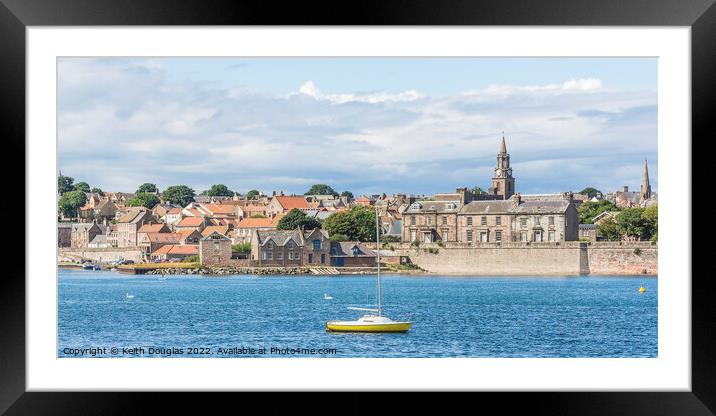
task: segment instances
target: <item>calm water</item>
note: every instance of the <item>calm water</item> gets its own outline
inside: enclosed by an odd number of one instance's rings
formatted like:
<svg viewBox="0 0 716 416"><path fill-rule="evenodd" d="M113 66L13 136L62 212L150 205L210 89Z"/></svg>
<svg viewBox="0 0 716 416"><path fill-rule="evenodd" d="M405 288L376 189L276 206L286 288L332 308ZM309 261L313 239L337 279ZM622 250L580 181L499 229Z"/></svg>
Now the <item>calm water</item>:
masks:
<svg viewBox="0 0 716 416"><path fill-rule="evenodd" d="M415 321L407 334L342 334L325 332L326 320L352 320L358 318L362 312L347 310L347 306L367 306L374 301L375 278L367 276L302 277L262 276L201 277L171 276L163 281L156 276L128 276L115 273L61 269L59 273L58 330L58 356L74 356L70 349L102 347L97 356L112 357L111 348L116 347L120 357L152 356L231 357L538 357L657 357L657 279L653 277L521 277L489 278L383 276L383 289L386 314L395 320L408 319ZM315 355L299 355L285 349L324 349ZM637 293L640 285L647 287L646 294ZM283 349L284 354L271 353L271 348ZM324 300L324 292L332 295L334 300ZM227 349L227 354L218 354L219 348ZM265 348L266 354L259 354L259 348Z"/></svg>

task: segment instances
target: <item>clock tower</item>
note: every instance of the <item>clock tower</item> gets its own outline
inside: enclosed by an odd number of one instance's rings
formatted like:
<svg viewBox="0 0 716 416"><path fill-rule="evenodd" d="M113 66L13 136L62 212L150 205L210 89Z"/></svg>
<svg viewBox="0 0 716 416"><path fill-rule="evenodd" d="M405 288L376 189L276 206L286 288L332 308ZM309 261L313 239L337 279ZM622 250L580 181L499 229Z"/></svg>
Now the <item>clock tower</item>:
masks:
<svg viewBox="0 0 716 416"><path fill-rule="evenodd" d="M506 149L506 145L504 135L503 136L500 145L499 152L497 156L497 162L492 180L492 187L489 188L488 193L500 197L499 199L509 199L515 192L515 179L512 175L512 169L510 166L510 157Z"/></svg>

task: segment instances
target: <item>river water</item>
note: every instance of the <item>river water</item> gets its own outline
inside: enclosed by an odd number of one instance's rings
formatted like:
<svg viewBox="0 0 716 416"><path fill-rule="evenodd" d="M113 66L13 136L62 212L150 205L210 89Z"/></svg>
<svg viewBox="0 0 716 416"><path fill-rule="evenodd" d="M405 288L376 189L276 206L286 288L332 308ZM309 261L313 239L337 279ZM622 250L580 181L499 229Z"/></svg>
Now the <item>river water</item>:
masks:
<svg viewBox="0 0 716 416"><path fill-rule="evenodd" d="M146 275L128 276L113 272L60 269L58 284L58 357L272 357L334 358L339 357L657 357L657 278L641 276L524 277L382 276L385 314L395 320L409 319L415 323L406 334L346 334L325 332L326 320L354 320L362 313L348 310L347 306L369 307L375 300L375 276L224 276L220 277L170 276L165 280ZM640 284L648 290L639 294ZM332 296L332 300L323 299L326 293Z"/></svg>

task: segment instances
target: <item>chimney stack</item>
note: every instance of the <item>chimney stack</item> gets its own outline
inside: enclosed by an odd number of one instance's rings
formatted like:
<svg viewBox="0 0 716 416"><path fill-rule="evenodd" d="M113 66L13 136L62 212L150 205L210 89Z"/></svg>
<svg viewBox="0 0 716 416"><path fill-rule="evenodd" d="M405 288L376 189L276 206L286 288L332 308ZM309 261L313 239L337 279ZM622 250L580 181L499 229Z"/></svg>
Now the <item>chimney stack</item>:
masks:
<svg viewBox="0 0 716 416"><path fill-rule="evenodd" d="M623 186L623 192L629 192L628 188L629 190L628 186Z"/></svg>

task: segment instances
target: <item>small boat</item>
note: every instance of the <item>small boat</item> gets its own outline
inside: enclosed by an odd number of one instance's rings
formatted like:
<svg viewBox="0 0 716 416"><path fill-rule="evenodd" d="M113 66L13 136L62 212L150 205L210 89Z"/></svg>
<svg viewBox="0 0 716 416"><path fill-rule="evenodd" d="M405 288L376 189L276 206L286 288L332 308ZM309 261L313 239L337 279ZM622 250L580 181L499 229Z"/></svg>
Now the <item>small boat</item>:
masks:
<svg viewBox="0 0 716 416"><path fill-rule="evenodd" d="M639 292L642 293L646 292L646 289L642 284L639 289Z"/></svg>
<svg viewBox="0 0 716 416"><path fill-rule="evenodd" d="M89 263L83 263L82 268L85 270L101 270L100 266Z"/></svg>
<svg viewBox="0 0 716 416"><path fill-rule="evenodd" d="M327 300L333 300L334 298L330 295L326 293L324 293L324 299Z"/></svg>
<svg viewBox="0 0 716 416"><path fill-rule="evenodd" d="M326 332L348 332L371 333L404 333L408 331L412 325L412 321L394 321L388 317L383 315L382 304L382 296L380 270L380 250L377 248L377 289L376 293L377 301L377 308L365 308L349 307L348 309L352 310L367 311L369 313L358 319L353 321L330 321L326 322ZM376 247L380 247L379 236L379 213L376 207Z"/></svg>

